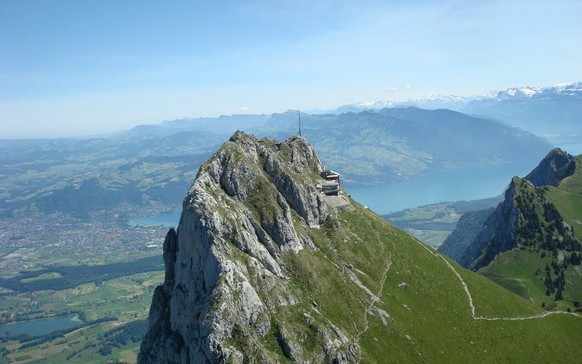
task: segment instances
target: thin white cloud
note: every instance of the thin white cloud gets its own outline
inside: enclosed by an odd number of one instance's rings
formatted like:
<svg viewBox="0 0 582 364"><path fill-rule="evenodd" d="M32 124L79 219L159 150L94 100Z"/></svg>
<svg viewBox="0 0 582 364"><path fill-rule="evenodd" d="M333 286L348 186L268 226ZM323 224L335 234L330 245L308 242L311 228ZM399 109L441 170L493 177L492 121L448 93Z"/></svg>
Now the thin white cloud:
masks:
<svg viewBox="0 0 582 364"><path fill-rule="evenodd" d="M233 110L234 112L247 113L250 111L250 108L246 106L243 106L239 107L235 107Z"/></svg>

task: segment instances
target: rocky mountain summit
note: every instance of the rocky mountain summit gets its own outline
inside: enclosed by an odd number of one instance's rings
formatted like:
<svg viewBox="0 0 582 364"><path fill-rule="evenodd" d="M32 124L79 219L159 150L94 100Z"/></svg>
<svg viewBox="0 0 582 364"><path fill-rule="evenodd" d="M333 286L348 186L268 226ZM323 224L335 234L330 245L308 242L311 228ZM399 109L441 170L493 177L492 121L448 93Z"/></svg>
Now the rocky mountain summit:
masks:
<svg viewBox="0 0 582 364"><path fill-rule="evenodd" d="M332 209L327 207L323 195L315 187L323 166L310 145L302 137L294 137L282 143L266 139L260 140L238 131L210 160L203 164L185 200L178 230L170 230L164 242L165 282L155 291L150 314L150 329L141 347L140 362L183 362L196 363L228 361L241 363L252 354L253 360L264 363L274 362L272 355L261 341L271 330L276 330L276 340L286 357L301 361L305 354L298 343L300 339L284 323L275 323L269 313L280 307L295 305L299 302L298 292L289 286L289 267L285 255L316 248L306 230L319 227L326 222ZM320 346L309 360L344 362L357 356L358 348L345 332L331 324L323 325L307 318Z"/></svg>
<svg viewBox="0 0 582 364"><path fill-rule="evenodd" d="M542 160L536 168L525 177L530 182L535 186L547 186L545 185L557 186L563 179L572 175L576 169L576 159L571 155L565 152L559 148L555 148Z"/></svg>
<svg viewBox="0 0 582 364"><path fill-rule="evenodd" d="M154 292L150 310L148 331L142 342L138 359L142 363L334 363L483 362L483 353L488 352L486 362L526 362L541 358L561 361L579 355L572 332L579 332L581 321L578 317L548 318L549 323L529 326L525 320L545 320L540 308L469 270L462 271L422 243L392 226L376 214L340 193L326 195L328 183L321 178L323 166L310 145L301 137L293 137L283 142L258 138L238 132L202 165L185 199L178 229L168 231L164 244L165 281ZM510 330L513 341L498 333L501 328ZM538 339L543 332L547 339L540 343ZM336 178L337 174L329 173L326 178ZM526 319L513 321L516 315ZM510 327L503 320L513 320Z"/></svg>

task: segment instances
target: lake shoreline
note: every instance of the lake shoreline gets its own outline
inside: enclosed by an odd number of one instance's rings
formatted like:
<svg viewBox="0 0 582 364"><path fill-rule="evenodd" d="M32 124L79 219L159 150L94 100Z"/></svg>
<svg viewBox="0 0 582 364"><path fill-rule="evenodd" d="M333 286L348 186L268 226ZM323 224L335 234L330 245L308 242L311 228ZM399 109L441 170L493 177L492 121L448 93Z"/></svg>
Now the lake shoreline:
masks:
<svg viewBox="0 0 582 364"><path fill-rule="evenodd" d="M85 323L77 312L71 314L67 314L16 321L0 324L0 337L8 338L14 338L22 336L28 336L33 337L50 335L55 332L67 330L68 331L76 329L84 325Z"/></svg>

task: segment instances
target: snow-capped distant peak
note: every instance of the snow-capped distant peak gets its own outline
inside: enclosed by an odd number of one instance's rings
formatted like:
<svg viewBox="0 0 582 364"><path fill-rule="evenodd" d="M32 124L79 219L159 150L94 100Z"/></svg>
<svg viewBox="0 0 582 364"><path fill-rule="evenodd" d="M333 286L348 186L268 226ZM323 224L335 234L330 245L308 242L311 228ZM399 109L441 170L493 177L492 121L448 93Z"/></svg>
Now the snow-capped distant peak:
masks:
<svg viewBox="0 0 582 364"><path fill-rule="evenodd" d="M527 87L519 89L519 91L523 94L528 96L532 96L542 91L538 88Z"/></svg>
<svg viewBox="0 0 582 364"><path fill-rule="evenodd" d="M578 82L574 83L564 83L551 87L546 87L542 88L534 87L509 88L503 91L489 94L485 98L497 99L499 101L514 98L546 97L553 95L572 96L582 94L582 82Z"/></svg>
<svg viewBox="0 0 582 364"><path fill-rule="evenodd" d="M409 100L412 102L421 102L419 103L426 102L438 101L447 102L458 102L470 100L471 98L469 97L453 95L445 95L433 94L429 94L429 95L419 99Z"/></svg>
<svg viewBox="0 0 582 364"><path fill-rule="evenodd" d="M377 109L387 107L389 107L393 105L393 103L389 101L365 101L354 104L356 106L365 107L363 108Z"/></svg>
<svg viewBox="0 0 582 364"><path fill-rule="evenodd" d="M509 88L504 91L500 91L497 95L498 98L515 97L531 97L538 94L542 92L542 89L534 87L524 87L520 88Z"/></svg>
<svg viewBox="0 0 582 364"><path fill-rule="evenodd" d="M383 108L408 107L413 106L428 109L437 109L444 108L459 111L464 111L469 103L476 101L501 102L510 101L517 98L522 100L529 99L545 98L555 96L567 97L574 96L578 97L582 95L582 82L566 83L550 87L529 87L531 86L509 88L503 91L492 91L482 95L464 96L448 95L430 94L424 97L402 101L364 101L340 106L334 109L325 109L311 110L312 113L323 113L327 112L331 113L358 112L366 110L379 110Z"/></svg>
<svg viewBox="0 0 582 364"><path fill-rule="evenodd" d="M556 93L573 92L581 92L582 90L582 82L575 82L573 83L563 83L556 85L555 89Z"/></svg>
<svg viewBox="0 0 582 364"><path fill-rule="evenodd" d="M566 88L570 86L577 84L575 83L568 82L566 83L560 83L555 86L558 89Z"/></svg>

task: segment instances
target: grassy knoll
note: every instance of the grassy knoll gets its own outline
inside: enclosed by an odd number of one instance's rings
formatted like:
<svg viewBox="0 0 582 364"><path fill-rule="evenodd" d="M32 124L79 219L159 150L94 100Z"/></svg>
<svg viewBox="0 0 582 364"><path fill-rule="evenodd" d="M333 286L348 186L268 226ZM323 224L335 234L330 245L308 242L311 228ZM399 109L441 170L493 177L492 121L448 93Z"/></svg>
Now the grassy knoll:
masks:
<svg viewBox="0 0 582 364"><path fill-rule="evenodd" d="M549 187L548 194L547 193L549 199L557 208L565 222L574 228L574 234L576 238L582 241L582 191L576 192L567 191L553 187Z"/></svg>
<svg viewBox="0 0 582 364"><path fill-rule="evenodd" d="M575 157L577 167L575 173L571 176L567 177L561 181L559 187L566 191L582 193L582 155L578 155L580 156Z"/></svg>

